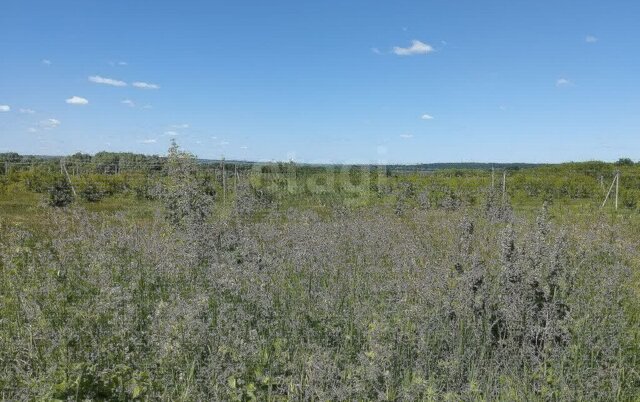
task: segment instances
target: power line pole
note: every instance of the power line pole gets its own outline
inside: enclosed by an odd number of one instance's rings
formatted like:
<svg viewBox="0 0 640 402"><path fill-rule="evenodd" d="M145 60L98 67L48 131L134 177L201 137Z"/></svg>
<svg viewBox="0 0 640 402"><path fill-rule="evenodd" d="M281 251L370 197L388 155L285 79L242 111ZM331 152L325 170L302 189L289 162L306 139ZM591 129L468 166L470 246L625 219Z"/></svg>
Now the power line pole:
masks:
<svg viewBox="0 0 640 402"><path fill-rule="evenodd" d="M238 180L238 175L237 164L234 164L234 191L237 192Z"/></svg>
<svg viewBox="0 0 640 402"><path fill-rule="evenodd" d="M603 202L600 208L604 208L613 189L614 185L616 185L616 211L617 209L618 189L617 185L619 176L619 172L616 172L616 173Z"/></svg>
<svg viewBox="0 0 640 402"><path fill-rule="evenodd" d="M61 169L64 173L71 188L74 196L74 198L78 196L77 195L74 187L71 181L68 171L67 171L64 158L60 160L61 165Z"/></svg>
<svg viewBox="0 0 640 402"><path fill-rule="evenodd" d="M618 209L618 203L619 185L619 180L620 174L619 169L616 173L616 185L615 202L615 206L616 212Z"/></svg>
<svg viewBox="0 0 640 402"><path fill-rule="evenodd" d="M506 196L506 175L507 173L505 169L503 172L502 190L502 192L503 200Z"/></svg>
<svg viewBox="0 0 640 402"><path fill-rule="evenodd" d="M222 171L223 191L223 205L226 205L226 180L225 165L225 161L223 156L222 161Z"/></svg>
<svg viewBox="0 0 640 402"><path fill-rule="evenodd" d="M493 165L492 164L491 173L491 184L492 190L495 186L495 169Z"/></svg>

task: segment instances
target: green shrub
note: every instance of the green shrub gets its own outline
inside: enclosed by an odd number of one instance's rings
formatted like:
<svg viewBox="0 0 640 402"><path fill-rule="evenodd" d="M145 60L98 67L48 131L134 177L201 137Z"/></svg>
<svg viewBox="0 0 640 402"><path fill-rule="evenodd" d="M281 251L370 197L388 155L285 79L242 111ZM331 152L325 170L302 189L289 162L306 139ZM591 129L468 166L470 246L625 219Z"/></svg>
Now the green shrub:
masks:
<svg viewBox="0 0 640 402"><path fill-rule="evenodd" d="M48 193L49 197L48 201L49 205L56 207L63 207L67 206L72 203L74 199L72 189L69 183L65 181L57 181L48 189Z"/></svg>
<svg viewBox="0 0 640 402"><path fill-rule="evenodd" d="M103 199L105 195L105 193L98 184L92 183L88 183L81 189L79 193L81 197L85 200L89 202L97 202Z"/></svg>

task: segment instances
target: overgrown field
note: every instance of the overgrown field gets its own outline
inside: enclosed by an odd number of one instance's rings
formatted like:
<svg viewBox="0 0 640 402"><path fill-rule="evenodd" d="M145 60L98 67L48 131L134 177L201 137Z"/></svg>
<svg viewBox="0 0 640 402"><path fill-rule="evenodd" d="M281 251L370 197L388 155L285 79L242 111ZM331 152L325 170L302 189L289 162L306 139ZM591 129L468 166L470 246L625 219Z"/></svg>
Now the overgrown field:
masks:
<svg viewBox="0 0 640 402"><path fill-rule="evenodd" d="M0 216L0 397L9 400L635 400L640 396L640 217L631 200L617 212L600 209L601 195L575 198L502 193L499 184L491 187L488 176L479 179L448 173L428 180L418 175L379 178L359 187L357 176L348 191L334 192L336 178L313 176L313 189L291 190L291 181L239 174L207 184L191 156L173 147L163 175L147 182L148 198L130 194L108 195L95 202L77 195L75 202L58 208L34 199L22 179L5 184L4 201L9 204L11 194L22 194L14 209ZM64 181L46 187L42 199L53 205L71 195ZM77 188L82 177L70 175Z"/></svg>

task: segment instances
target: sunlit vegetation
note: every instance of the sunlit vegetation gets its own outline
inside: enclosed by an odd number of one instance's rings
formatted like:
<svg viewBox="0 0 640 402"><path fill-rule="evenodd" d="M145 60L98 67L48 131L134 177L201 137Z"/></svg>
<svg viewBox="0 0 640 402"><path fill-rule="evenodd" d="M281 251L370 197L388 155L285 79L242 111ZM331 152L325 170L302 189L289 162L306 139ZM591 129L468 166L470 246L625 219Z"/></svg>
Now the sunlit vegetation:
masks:
<svg viewBox="0 0 640 402"><path fill-rule="evenodd" d="M462 166L426 171L419 167L299 166L292 164L255 165L225 161L199 161L174 145L166 158L126 154L75 155L62 161L3 154L6 169L0 177L0 397L9 400L632 400L640 394L640 168L631 161L534 166L496 166L492 177L491 166ZM613 199L600 208L617 170L621 176L617 211ZM503 169L508 179L503 191Z"/></svg>

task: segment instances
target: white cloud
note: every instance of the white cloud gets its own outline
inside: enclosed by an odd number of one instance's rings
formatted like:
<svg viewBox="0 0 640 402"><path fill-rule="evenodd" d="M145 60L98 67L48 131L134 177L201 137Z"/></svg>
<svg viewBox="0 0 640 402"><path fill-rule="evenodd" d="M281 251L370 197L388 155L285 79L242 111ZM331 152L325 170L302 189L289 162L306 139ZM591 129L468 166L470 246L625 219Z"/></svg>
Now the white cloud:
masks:
<svg viewBox="0 0 640 402"><path fill-rule="evenodd" d="M422 121L423 120L433 120L434 118L434 117L426 113L421 116Z"/></svg>
<svg viewBox="0 0 640 402"><path fill-rule="evenodd" d="M91 76L88 78L91 82L99 84L112 85L110 86L122 87L127 86L126 82L110 78L100 77L102 76Z"/></svg>
<svg viewBox="0 0 640 402"><path fill-rule="evenodd" d="M164 134L167 136L179 136L179 133L175 131L166 131Z"/></svg>
<svg viewBox="0 0 640 402"><path fill-rule="evenodd" d="M43 59L42 61L42 65L43 64L48 66L52 64L52 62L51 61L47 59Z"/></svg>
<svg viewBox="0 0 640 402"><path fill-rule="evenodd" d="M556 81L556 86L558 87L562 87L572 85L572 82L569 80L565 78L561 78Z"/></svg>
<svg viewBox="0 0 640 402"><path fill-rule="evenodd" d="M427 54L433 52L434 50L432 46L428 44L422 42L418 40L413 40L411 46L406 48L400 47L397 46L393 48L393 53L400 56L407 56L423 54Z"/></svg>
<svg viewBox="0 0 640 402"><path fill-rule="evenodd" d="M131 100L127 99L123 100L122 99L121 103L130 107L135 107L135 103Z"/></svg>
<svg viewBox="0 0 640 402"><path fill-rule="evenodd" d="M413 134L406 133L408 134L402 134L401 133L400 138L404 139L408 139L413 138Z"/></svg>
<svg viewBox="0 0 640 402"><path fill-rule="evenodd" d="M0 112L9 112L11 109L9 105L0 105Z"/></svg>
<svg viewBox="0 0 640 402"><path fill-rule="evenodd" d="M185 123L183 124L175 124L171 126L169 126L173 129L187 129L191 126L190 125Z"/></svg>
<svg viewBox="0 0 640 402"><path fill-rule="evenodd" d="M61 125L60 121L54 118L50 118L45 120L44 120L39 123L40 128L47 130L56 128Z"/></svg>
<svg viewBox="0 0 640 402"><path fill-rule="evenodd" d="M31 133L36 133L38 130L34 127L30 127L29 129L28 127L28 132Z"/></svg>
<svg viewBox="0 0 640 402"><path fill-rule="evenodd" d="M224 146L229 145L229 142L227 141L223 141L219 143L221 144L219 145Z"/></svg>
<svg viewBox="0 0 640 402"><path fill-rule="evenodd" d="M241 146L240 149L244 150L248 149L248 146Z"/></svg>
<svg viewBox="0 0 640 402"><path fill-rule="evenodd" d="M588 35L587 37L586 35L585 41L588 43L594 43L598 42L598 38L594 36L590 35Z"/></svg>
<svg viewBox="0 0 640 402"><path fill-rule="evenodd" d="M22 108L18 111L22 114L35 114L36 112L34 110L26 108Z"/></svg>
<svg viewBox="0 0 640 402"><path fill-rule="evenodd" d="M64 101L68 104L77 105L86 105L90 102L85 98L77 96L74 96Z"/></svg>
<svg viewBox="0 0 640 402"><path fill-rule="evenodd" d="M153 144L157 143L157 140L155 139L147 139L139 141L140 143L145 144Z"/></svg>
<svg viewBox="0 0 640 402"><path fill-rule="evenodd" d="M381 55L382 53L378 48L374 47L375 48L371 48L371 50L374 54Z"/></svg>
<svg viewBox="0 0 640 402"><path fill-rule="evenodd" d="M142 82L133 82L132 85L137 88L144 89L159 89L159 87L157 84Z"/></svg>

